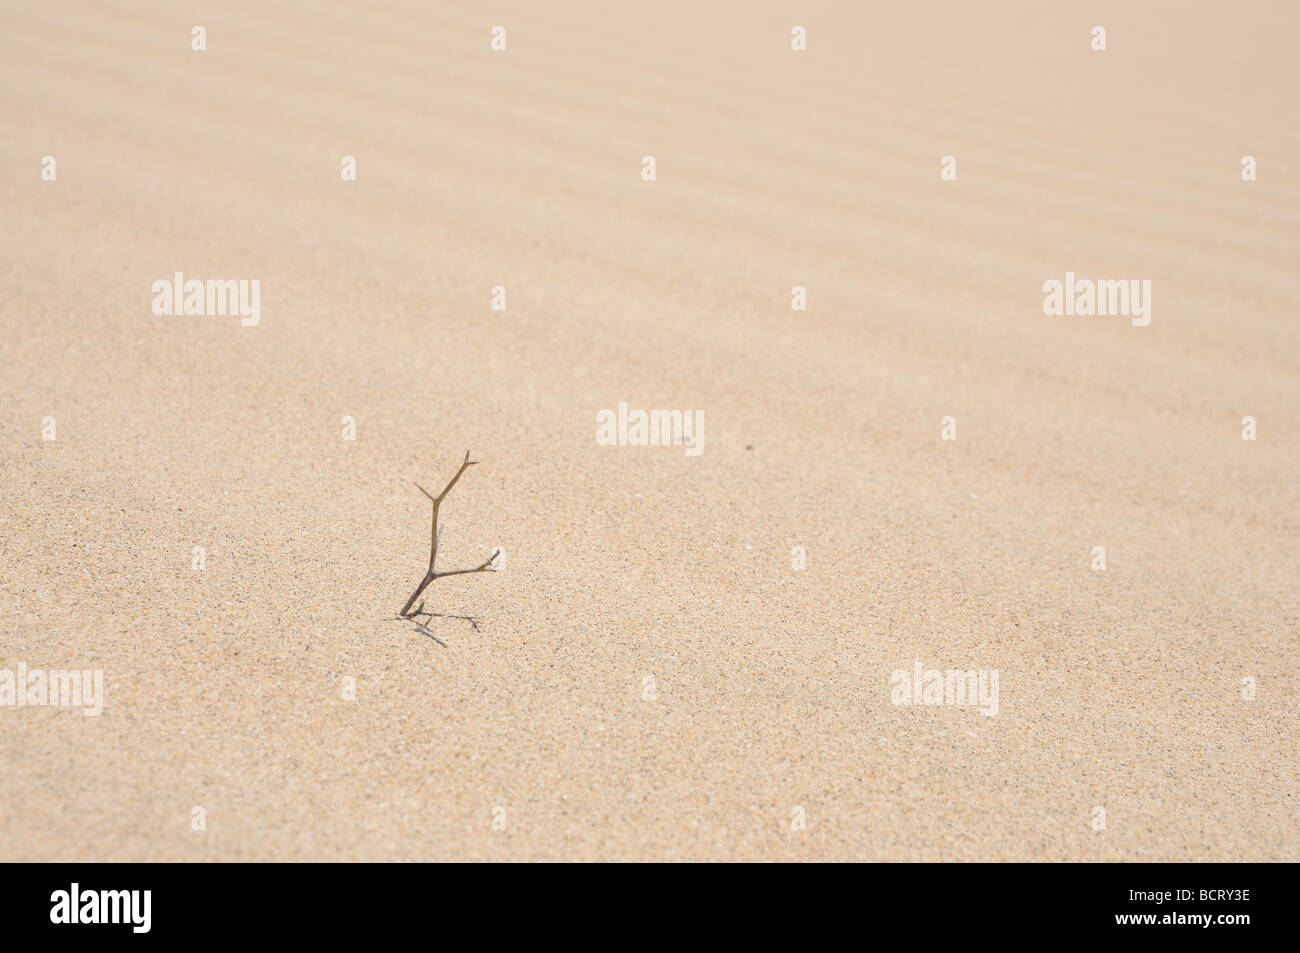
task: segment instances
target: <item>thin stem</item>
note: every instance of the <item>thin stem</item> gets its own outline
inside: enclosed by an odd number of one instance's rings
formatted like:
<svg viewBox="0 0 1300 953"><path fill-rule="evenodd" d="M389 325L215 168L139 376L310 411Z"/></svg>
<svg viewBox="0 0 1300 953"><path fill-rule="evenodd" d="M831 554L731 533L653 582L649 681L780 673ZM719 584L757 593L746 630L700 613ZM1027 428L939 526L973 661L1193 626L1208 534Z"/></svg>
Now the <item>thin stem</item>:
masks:
<svg viewBox="0 0 1300 953"><path fill-rule="evenodd" d="M411 612L412 607L429 585L439 577L495 570L491 565L492 557L479 567L473 569L450 571L440 573L435 570L435 566L441 533L438 526L440 504L459 480L467 468L478 463L470 460L470 453L467 451L462 465L441 493L435 497L416 482L417 488L432 501L431 542L428 570L421 582L399 613L401 618L408 618L415 614Z"/></svg>
<svg viewBox="0 0 1300 953"><path fill-rule="evenodd" d="M405 617L409 617L411 608L416 601L435 577L432 573L426 575L415 591L408 600L398 615Z"/></svg>

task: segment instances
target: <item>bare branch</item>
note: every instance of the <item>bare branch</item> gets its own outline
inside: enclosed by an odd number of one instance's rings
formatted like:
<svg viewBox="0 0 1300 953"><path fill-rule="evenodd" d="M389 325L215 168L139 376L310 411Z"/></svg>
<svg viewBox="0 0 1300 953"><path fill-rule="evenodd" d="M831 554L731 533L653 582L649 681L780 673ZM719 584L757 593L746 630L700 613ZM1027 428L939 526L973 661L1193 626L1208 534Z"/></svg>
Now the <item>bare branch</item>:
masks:
<svg viewBox="0 0 1300 953"><path fill-rule="evenodd" d="M497 572L495 568L485 566L481 566L476 568L435 573L434 579L438 579L450 576L483 572Z"/></svg>
<svg viewBox="0 0 1300 953"><path fill-rule="evenodd" d="M477 465L477 461L469 461L470 454L467 450L465 459L460 468L440 495L436 498L435 502L440 502L449 493L466 469L470 466Z"/></svg>
<svg viewBox="0 0 1300 953"><path fill-rule="evenodd" d="M438 547L441 535L438 528L438 518L440 501L435 501L432 508L431 537L431 547L428 571L431 575L434 571Z"/></svg>
<svg viewBox="0 0 1300 953"><path fill-rule="evenodd" d="M478 461L472 461L467 450L463 463L441 493L435 497L416 482L417 488L432 501L431 534L430 555L427 573L399 613L399 618L413 618L422 614L428 614L431 620L436 614L423 612L424 603L421 601L419 608L412 611L412 607L431 583L440 577L498 570L492 563L496 557L496 551L480 566L470 569L437 572L435 568L441 533L438 523L440 504L470 466L476 465ZM421 624L417 629L446 644Z"/></svg>
<svg viewBox="0 0 1300 953"><path fill-rule="evenodd" d="M495 556L495 552L494 555L489 557L484 563L477 567L472 569L438 572L434 572L434 578L441 578L447 576L489 571L494 573L497 569L493 562Z"/></svg>

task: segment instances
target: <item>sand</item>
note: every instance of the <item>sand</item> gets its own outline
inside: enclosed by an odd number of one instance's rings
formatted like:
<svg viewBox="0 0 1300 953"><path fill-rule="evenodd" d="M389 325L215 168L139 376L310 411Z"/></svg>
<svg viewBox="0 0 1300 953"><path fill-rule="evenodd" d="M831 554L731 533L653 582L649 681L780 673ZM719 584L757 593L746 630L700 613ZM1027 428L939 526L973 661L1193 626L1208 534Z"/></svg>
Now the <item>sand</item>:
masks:
<svg viewBox="0 0 1300 953"><path fill-rule="evenodd" d="M56 706L0 706L0 860L1300 860L1299 480L1300 129L1294 121L1300 10L1288 3L649 4L627 13L604 3L384 4L4 3L0 31L0 609L0 666L103 671L103 714ZM504 570L438 580L427 593L435 610L479 620L433 619L446 648L393 617L427 568L430 506L411 481L438 492L469 449L476 461L443 504L440 568L469 568L504 546ZM260 324L229 316L155 316L153 282L176 274L260 282ZM1083 277L1152 281L1151 319L1043 315L1043 283ZM703 411L702 450L597 444L596 413L619 406ZM915 665L999 672L999 707L894 704L890 678ZM1089 48L1093 24L1107 27L1107 51ZM807 51L791 50L791 26L807 27ZM1242 155L1256 156L1258 180L1242 181Z"/></svg>

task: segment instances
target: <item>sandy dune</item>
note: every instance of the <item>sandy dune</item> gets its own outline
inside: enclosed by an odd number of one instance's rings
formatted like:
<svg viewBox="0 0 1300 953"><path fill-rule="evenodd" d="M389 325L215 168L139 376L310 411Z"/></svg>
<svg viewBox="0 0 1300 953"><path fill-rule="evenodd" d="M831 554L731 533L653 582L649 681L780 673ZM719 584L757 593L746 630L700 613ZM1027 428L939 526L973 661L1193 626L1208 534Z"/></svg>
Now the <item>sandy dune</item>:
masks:
<svg viewBox="0 0 1300 953"><path fill-rule="evenodd" d="M629 14L595 2L468 4L83 2L0 5L0 667L103 670L104 712L0 705L0 859L475 859L1300 860L1300 424L1300 128L1295 121L1300 10L1287 2L898 4L656 3ZM429 591L436 609L481 621L433 620L446 648L391 618L425 571L430 489L448 480L468 448L477 461L446 500L441 568L463 568L505 547L505 571L440 580ZM1151 318L1044 316L1042 285L1066 275L1152 281ZM155 316L152 283L174 275L260 281L260 324L229 316ZM999 710L893 704L890 674L925 667L999 670ZM702 449L597 445L596 413L619 406L703 411ZM807 26L808 50L790 50L793 24ZM507 51L489 49L492 25L507 27ZM1089 49L1092 25L1107 27L1106 52ZM1241 156L1257 157L1258 181L1242 181ZM942 156L956 156L957 181L940 180ZM192 25L206 27L207 50L191 50Z"/></svg>

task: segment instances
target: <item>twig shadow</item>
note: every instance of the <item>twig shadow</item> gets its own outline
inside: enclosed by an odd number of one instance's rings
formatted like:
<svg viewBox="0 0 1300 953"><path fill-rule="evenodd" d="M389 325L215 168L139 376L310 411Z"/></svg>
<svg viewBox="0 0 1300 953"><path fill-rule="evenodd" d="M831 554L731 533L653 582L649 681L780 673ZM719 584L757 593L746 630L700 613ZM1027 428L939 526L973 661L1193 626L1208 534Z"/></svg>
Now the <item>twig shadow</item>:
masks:
<svg viewBox="0 0 1300 953"><path fill-rule="evenodd" d="M447 641L428 627L434 618L455 619L468 622L476 633L481 632L480 617L447 613L436 613L423 610L423 601L418 608L406 615L387 616L388 620L414 623L414 631L418 632L427 636L444 647L448 646ZM425 617L423 622L419 617Z"/></svg>

